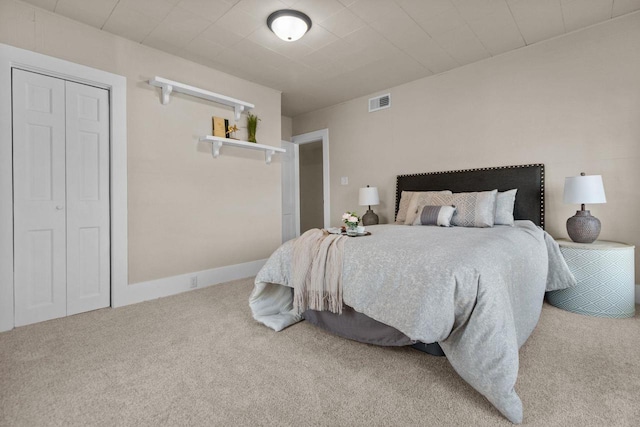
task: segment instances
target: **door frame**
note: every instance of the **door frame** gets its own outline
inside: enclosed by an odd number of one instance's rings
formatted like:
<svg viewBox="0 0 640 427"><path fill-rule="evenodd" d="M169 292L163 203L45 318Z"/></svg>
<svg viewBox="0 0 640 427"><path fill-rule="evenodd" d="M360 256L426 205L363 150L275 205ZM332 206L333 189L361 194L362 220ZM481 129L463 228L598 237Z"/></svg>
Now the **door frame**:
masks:
<svg viewBox="0 0 640 427"><path fill-rule="evenodd" d="M323 191L324 221L324 228L327 229L331 227L330 199L329 150L329 130L326 128L320 130L293 136L290 141L299 145L313 142L322 141L323 157ZM300 236L300 198L299 193L295 195L296 205L296 221L297 235ZM295 158L296 167L296 181L299 182L299 156ZM299 184L297 188L299 189Z"/></svg>
<svg viewBox="0 0 640 427"><path fill-rule="evenodd" d="M281 147L287 150L286 156L291 156L293 173L293 195L294 199L293 204L293 212L294 230L293 234L295 238L300 235L300 226L299 222L300 218L296 215L296 211L299 210L299 144L296 144L290 141L281 140ZM285 180L292 175L285 172L285 168L287 168L289 164L285 160L285 154L281 158L282 169L281 173L282 177L281 182L282 213L283 220L285 214L284 204L285 196ZM291 239L285 239L285 225L284 220L282 222L282 244ZM293 151L293 153L289 154L289 146Z"/></svg>
<svg viewBox="0 0 640 427"><path fill-rule="evenodd" d="M128 285L127 198L127 143L126 120L126 77L30 51L0 43L0 202L0 244L0 332L14 328L13 217L12 92L11 69L18 68L109 90L110 126L110 230L111 248L110 252L111 274L111 306L115 307L126 304L126 296Z"/></svg>

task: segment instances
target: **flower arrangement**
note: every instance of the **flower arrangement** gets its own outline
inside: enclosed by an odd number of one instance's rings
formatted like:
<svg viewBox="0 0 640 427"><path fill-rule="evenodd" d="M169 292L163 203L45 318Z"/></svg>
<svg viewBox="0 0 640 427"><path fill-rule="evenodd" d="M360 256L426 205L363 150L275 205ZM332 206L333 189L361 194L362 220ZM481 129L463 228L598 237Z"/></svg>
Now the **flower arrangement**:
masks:
<svg viewBox="0 0 640 427"><path fill-rule="evenodd" d="M348 226L346 227L352 228L357 227L360 221L360 217L354 212L345 212L342 216L342 217L343 222Z"/></svg>

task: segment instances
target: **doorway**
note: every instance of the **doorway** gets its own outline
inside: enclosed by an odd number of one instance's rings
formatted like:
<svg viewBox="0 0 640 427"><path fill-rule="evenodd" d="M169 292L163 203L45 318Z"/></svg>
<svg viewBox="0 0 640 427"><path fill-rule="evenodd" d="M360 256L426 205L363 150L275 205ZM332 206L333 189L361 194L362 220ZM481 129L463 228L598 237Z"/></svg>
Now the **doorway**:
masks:
<svg viewBox="0 0 640 427"><path fill-rule="evenodd" d="M287 149L287 153L282 158L282 202L283 209L282 230L283 242L298 236L309 228L330 228L330 191L329 168L329 137L328 128L317 131L294 136L291 142L282 141L282 147Z"/></svg>
<svg viewBox="0 0 640 427"><path fill-rule="evenodd" d="M108 90L15 68L12 70L13 154L14 272L15 325L20 326L110 306L109 147L110 136L109 99Z"/></svg>
<svg viewBox="0 0 640 427"><path fill-rule="evenodd" d="M323 197L323 170L322 141L316 141L310 143L299 145L299 171L300 193L300 232L301 234L313 228L324 228Z"/></svg>

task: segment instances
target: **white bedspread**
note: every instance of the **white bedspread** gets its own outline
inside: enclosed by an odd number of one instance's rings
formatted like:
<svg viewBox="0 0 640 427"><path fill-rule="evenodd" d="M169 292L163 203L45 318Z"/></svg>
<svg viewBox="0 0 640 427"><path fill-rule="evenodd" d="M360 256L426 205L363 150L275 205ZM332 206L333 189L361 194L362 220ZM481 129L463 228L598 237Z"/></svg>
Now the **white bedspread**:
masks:
<svg viewBox="0 0 640 427"><path fill-rule="evenodd" d="M367 316L398 329L413 340L429 343L439 342L449 361L459 375L482 394L512 422L521 424L523 415L522 404L514 388L518 371L518 349L526 341L538 322L545 290L558 289L575 285L575 280L564 262L556 242L549 235L529 221L517 221L514 227L473 228L384 225L369 227L372 236L352 238L345 243L342 278L344 303ZM291 274L292 241L276 250L256 277L254 290L249 301L255 319L278 332L302 318L293 311Z"/></svg>

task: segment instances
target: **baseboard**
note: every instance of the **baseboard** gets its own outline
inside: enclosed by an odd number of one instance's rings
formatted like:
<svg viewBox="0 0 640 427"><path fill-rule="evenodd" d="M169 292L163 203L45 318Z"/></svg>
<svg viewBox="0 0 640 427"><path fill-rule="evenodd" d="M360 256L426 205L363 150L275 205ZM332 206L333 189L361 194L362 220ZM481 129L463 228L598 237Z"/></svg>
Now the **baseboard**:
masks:
<svg viewBox="0 0 640 427"><path fill-rule="evenodd" d="M153 280L131 284L127 286L126 294L119 299L119 304L113 307L128 305L173 295L184 292L219 284L230 281L253 276L257 274L267 260L264 259L255 261L196 272L189 273ZM193 277L197 277L197 287L192 289L191 282Z"/></svg>
<svg viewBox="0 0 640 427"><path fill-rule="evenodd" d="M141 282L127 286L126 294L120 299L121 303L116 306L123 306L169 296L188 291L219 284L256 275L261 268L266 263L267 259L263 259L250 262L195 272L159 279L149 281ZM640 304L640 284L635 284L635 300L636 304ZM198 284L196 288L191 288L191 277L197 277ZM13 327L13 322L5 327L0 328L0 332L14 328Z"/></svg>
<svg viewBox="0 0 640 427"><path fill-rule="evenodd" d="M640 304L640 284L636 284L635 287L635 302L636 304Z"/></svg>

